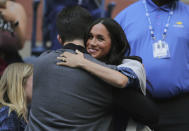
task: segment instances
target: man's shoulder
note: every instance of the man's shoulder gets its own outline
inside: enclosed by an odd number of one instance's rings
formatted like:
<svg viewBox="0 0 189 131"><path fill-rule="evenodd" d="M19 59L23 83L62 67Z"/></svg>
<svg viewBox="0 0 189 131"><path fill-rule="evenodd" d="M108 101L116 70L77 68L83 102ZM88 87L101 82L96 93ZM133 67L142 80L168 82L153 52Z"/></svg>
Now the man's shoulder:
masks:
<svg viewBox="0 0 189 131"><path fill-rule="evenodd" d="M189 4L187 4L181 1L178 1L178 3L180 7L185 9L185 11L189 12Z"/></svg>
<svg viewBox="0 0 189 131"><path fill-rule="evenodd" d="M129 18L132 18L136 16L137 12L141 12L141 9L143 9L143 5L141 0L138 1L130 5L124 9L119 13L118 14L115 18L116 22L117 20L119 24L124 25L125 24L125 20L127 17L127 21L131 19Z"/></svg>
<svg viewBox="0 0 189 131"><path fill-rule="evenodd" d="M142 5L142 1L140 0L131 4L127 7L122 10L121 12L122 12L135 11L133 13L137 11L141 6Z"/></svg>
<svg viewBox="0 0 189 131"><path fill-rule="evenodd" d="M57 49L59 50L47 50L40 55L39 58L42 58L50 55L50 56L62 51L62 49Z"/></svg>
<svg viewBox="0 0 189 131"><path fill-rule="evenodd" d="M139 8L144 5L142 5L142 0L138 0L140 1L137 1L127 7L127 10L132 10L132 11L134 10L137 11L134 9Z"/></svg>
<svg viewBox="0 0 189 131"><path fill-rule="evenodd" d="M58 49L56 50L47 50L44 52L38 57L37 58L36 60L39 61L48 59L51 60L51 58L54 58L58 56L65 51L72 51L68 49Z"/></svg>

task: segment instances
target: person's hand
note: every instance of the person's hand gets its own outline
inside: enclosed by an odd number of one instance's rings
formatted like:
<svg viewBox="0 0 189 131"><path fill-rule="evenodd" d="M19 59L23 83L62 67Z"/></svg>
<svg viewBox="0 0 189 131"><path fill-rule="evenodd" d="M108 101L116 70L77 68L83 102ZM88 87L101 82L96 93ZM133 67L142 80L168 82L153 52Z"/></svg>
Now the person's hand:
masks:
<svg viewBox="0 0 189 131"><path fill-rule="evenodd" d="M0 12L2 13L0 13L6 21L8 21L13 22L13 23L17 21L16 18L16 16L19 14L15 14L18 12L15 12L14 7L11 3L7 2L6 3L6 7L4 8L0 8Z"/></svg>
<svg viewBox="0 0 189 131"><path fill-rule="evenodd" d="M83 63L85 59L83 53L77 50L76 49L76 54L70 53L71 52L66 52L62 53L59 57L57 57L58 60L62 60L59 62L57 62L57 65L59 65L71 67L80 67Z"/></svg>

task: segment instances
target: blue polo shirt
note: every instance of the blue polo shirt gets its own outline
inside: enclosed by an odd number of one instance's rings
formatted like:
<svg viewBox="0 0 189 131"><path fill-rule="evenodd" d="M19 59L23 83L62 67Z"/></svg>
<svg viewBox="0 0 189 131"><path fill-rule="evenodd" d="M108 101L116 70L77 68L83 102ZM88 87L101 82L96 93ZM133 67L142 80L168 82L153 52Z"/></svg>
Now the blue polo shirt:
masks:
<svg viewBox="0 0 189 131"><path fill-rule="evenodd" d="M153 56L153 50L152 46L154 41L151 37L149 28L149 24L147 18L145 14L145 10L144 5L141 0L139 1L131 5L127 8L120 12L115 18L115 19L122 27L126 35L128 40L131 47L131 55L134 55L142 57L143 61L146 71L147 75L147 79L152 83L153 88L147 86L153 97L162 98L172 97L181 94L185 92L189 92L189 6L180 1L173 2L176 4L174 9L174 13L170 20L170 24L165 41L168 43L170 54L170 58L163 59L155 58ZM148 11L149 9L150 17L154 31L158 41L162 39L163 30L168 18L169 13L172 4L168 4L160 7L156 5L150 0L146 0Z"/></svg>

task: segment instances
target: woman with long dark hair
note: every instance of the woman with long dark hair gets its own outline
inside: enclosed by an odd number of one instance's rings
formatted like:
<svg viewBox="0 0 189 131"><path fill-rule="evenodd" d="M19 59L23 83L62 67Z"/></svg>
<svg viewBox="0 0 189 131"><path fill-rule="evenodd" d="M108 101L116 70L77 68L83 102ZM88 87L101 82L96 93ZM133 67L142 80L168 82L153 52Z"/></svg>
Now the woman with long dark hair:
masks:
<svg viewBox="0 0 189 131"><path fill-rule="evenodd" d="M82 53L78 51L74 54L67 52L65 52L57 59L62 60L56 64L61 65L77 68L81 68L100 78L110 84L120 89L115 89L114 95L115 104L116 110L120 111L120 110L124 109L121 113L116 112L115 131L120 130L118 131L124 130L127 122L127 117L123 115L129 115L136 120L153 128L158 120L158 112L154 104L145 96L146 92L146 76L144 68L139 57L133 56L134 57L129 56L130 51L130 47L123 31L119 24L111 18L100 18L95 21L90 25L87 33L84 38L87 50L93 57L98 59L106 63L106 64L117 65L117 69L115 70L107 68L90 61L90 60L85 59ZM122 105L123 102L126 105ZM128 112L125 114L125 110Z"/></svg>

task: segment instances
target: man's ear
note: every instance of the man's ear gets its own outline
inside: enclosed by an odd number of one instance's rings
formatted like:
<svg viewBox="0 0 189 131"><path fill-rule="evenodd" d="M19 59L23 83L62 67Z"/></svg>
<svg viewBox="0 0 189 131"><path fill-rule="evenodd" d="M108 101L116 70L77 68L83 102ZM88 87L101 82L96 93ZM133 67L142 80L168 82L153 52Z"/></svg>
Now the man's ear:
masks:
<svg viewBox="0 0 189 131"><path fill-rule="evenodd" d="M57 35L57 39L61 45L63 45L62 40L59 34Z"/></svg>

